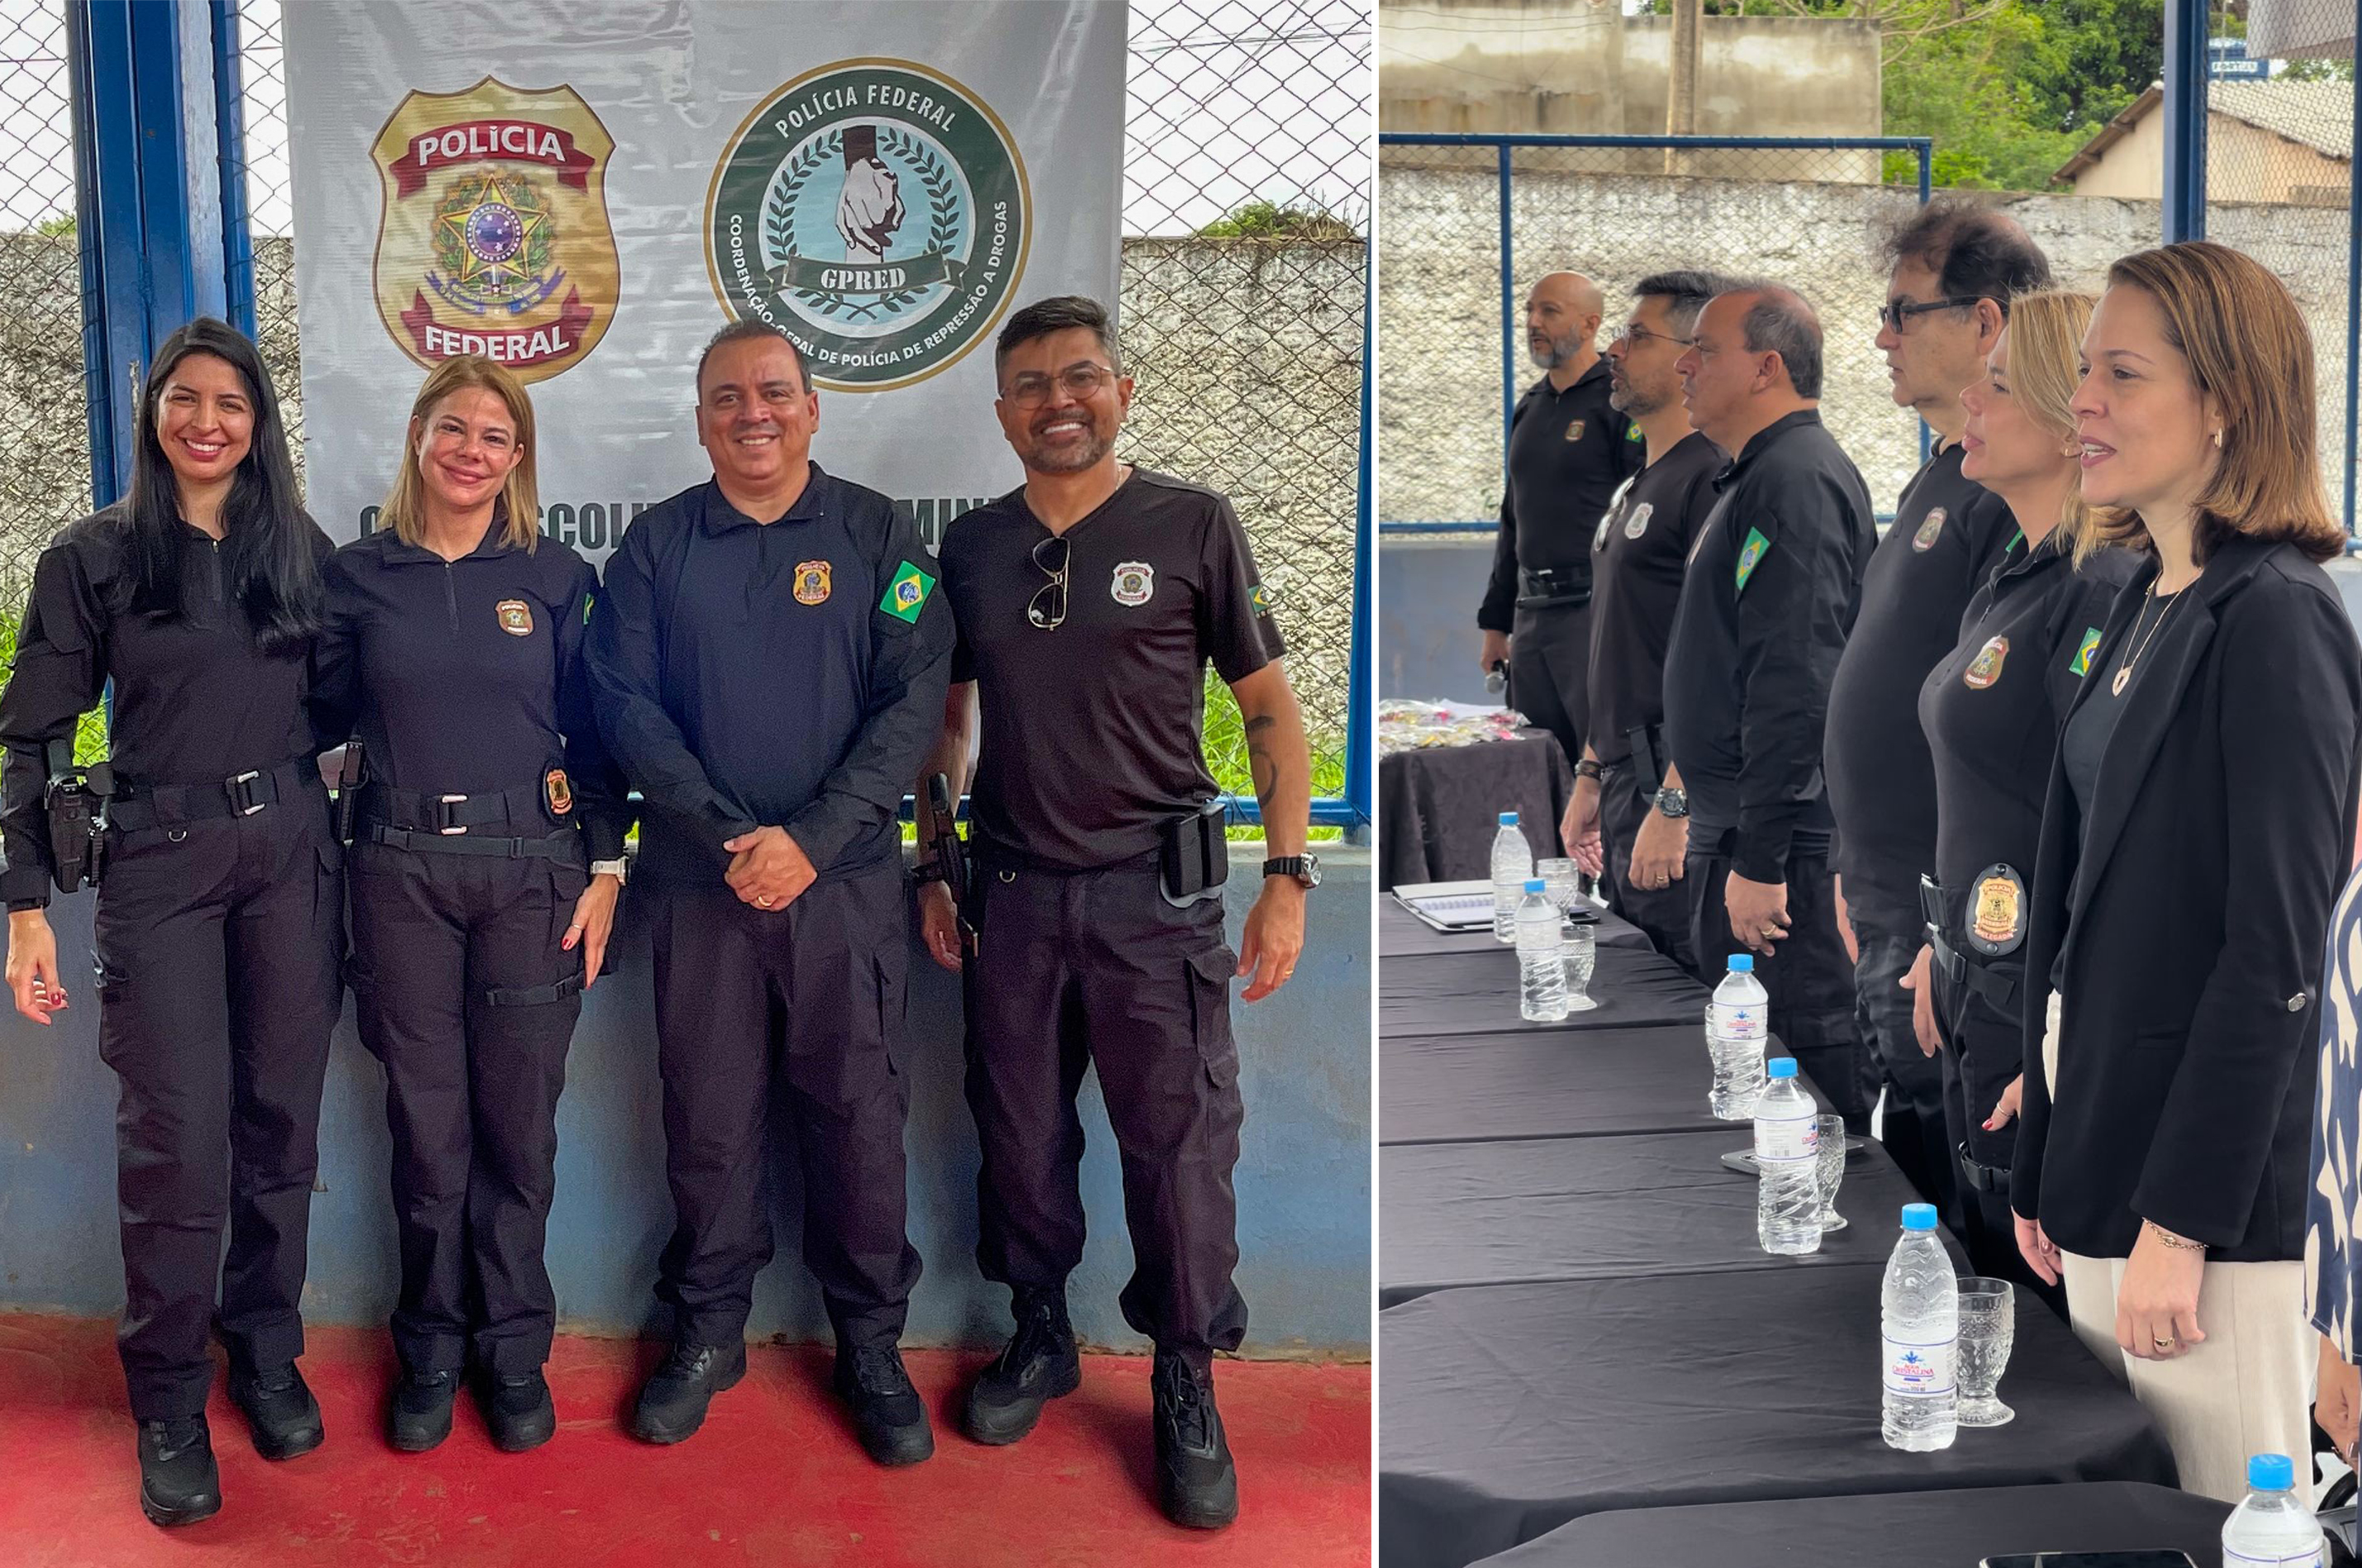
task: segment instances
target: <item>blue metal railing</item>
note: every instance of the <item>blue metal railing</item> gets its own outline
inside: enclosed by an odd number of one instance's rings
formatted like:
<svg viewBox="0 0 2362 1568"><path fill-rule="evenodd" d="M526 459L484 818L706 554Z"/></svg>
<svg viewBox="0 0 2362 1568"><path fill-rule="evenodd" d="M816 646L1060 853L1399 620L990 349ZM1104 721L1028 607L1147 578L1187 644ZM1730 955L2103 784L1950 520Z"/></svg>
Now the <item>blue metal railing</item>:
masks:
<svg viewBox="0 0 2362 1568"><path fill-rule="evenodd" d="M1512 227L1515 151L1523 149L1649 149L1705 151L1730 150L1871 151L1909 153L1916 160L1916 193L1923 205L1931 198L1933 142L1926 138L1692 137L1560 134L1381 132L1380 147L1407 146L1496 149L1500 288L1501 376L1504 484L1508 431L1519 392L1515 316L1516 278ZM1496 519L1466 521L1385 522L1376 531L1388 537L1492 532L1498 525ZM1931 449L1931 434L1921 425L1922 458Z"/></svg>

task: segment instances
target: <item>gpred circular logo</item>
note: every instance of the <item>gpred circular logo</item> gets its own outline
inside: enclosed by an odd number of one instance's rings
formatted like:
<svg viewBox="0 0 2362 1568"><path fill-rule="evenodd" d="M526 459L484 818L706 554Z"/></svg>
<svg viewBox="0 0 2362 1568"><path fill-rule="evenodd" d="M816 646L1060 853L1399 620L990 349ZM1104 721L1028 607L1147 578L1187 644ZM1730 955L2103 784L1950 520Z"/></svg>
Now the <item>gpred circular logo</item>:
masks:
<svg viewBox="0 0 2362 1568"><path fill-rule="evenodd" d="M876 391L916 381L943 370L988 336L1008 304L1030 243L1030 194L1013 136L978 95L944 75L906 61L866 59L834 62L786 83L744 122L726 145L712 181L705 215L709 268L716 292L732 315L758 318L786 332L804 353L817 385L837 391Z"/></svg>

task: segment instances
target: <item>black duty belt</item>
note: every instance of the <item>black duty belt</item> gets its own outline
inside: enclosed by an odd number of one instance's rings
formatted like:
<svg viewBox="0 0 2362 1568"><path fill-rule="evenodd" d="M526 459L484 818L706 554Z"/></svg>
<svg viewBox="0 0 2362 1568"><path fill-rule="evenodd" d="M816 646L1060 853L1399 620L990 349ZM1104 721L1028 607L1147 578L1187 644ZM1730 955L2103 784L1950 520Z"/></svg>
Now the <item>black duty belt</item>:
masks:
<svg viewBox="0 0 2362 1568"><path fill-rule="evenodd" d="M127 833L203 821L248 817L277 804L296 799L308 771L316 782L316 770L309 759L298 759L271 768L243 771L214 783L151 786L117 780L116 791L106 805L106 825Z"/></svg>
<svg viewBox="0 0 2362 1568"><path fill-rule="evenodd" d="M553 829L545 810L543 788L531 785L473 794L408 790L374 783L364 786L359 809L361 830L373 843L417 852L507 858L579 859L583 852L581 835L570 823Z"/></svg>
<svg viewBox="0 0 2362 1568"><path fill-rule="evenodd" d="M1958 1145L1957 1154L1964 1184L1971 1190L1984 1193L2005 1194L2009 1191L2011 1174L2007 1167L1984 1165L1971 1158L1966 1143Z"/></svg>
<svg viewBox="0 0 2362 1568"><path fill-rule="evenodd" d="M1519 592L1518 602L1521 605L1538 605L1573 602L1587 602L1592 592L1592 583L1588 573L1552 569L1522 570L1518 572Z"/></svg>
<svg viewBox="0 0 2362 1568"><path fill-rule="evenodd" d="M2017 980L1962 941L1959 916L1969 895L1969 889L1943 887L1923 875L1920 884L1920 902L1934 967L1951 983L1974 992L2004 1016L2014 1016L2017 999Z"/></svg>

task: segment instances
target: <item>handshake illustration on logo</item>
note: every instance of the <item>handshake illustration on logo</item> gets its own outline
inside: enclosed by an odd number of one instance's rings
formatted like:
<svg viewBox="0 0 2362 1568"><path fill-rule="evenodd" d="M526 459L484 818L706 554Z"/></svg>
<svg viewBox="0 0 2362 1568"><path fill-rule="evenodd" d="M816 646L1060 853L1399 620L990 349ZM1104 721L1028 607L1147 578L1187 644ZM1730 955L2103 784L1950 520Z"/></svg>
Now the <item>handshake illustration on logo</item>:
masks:
<svg viewBox="0 0 2362 1568"><path fill-rule="evenodd" d="M878 157L876 126L848 126L842 136L845 174L835 225L845 244L847 262L859 264L882 262L893 237L905 219L905 209L900 196L898 178Z"/></svg>

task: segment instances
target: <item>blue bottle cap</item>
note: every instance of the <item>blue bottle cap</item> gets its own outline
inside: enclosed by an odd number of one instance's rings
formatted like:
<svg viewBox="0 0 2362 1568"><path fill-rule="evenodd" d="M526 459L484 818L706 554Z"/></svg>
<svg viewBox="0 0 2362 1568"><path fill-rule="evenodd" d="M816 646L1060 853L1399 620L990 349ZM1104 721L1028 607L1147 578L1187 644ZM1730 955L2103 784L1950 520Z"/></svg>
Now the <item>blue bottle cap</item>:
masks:
<svg viewBox="0 0 2362 1568"><path fill-rule="evenodd" d="M1792 1080L1797 1077L1798 1064L1793 1057L1772 1058L1767 1063L1767 1075L1772 1081Z"/></svg>
<svg viewBox="0 0 2362 1568"><path fill-rule="evenodd" d="M1749 954L1736 954L1728 956L1727 968L1730 972L1751 973L1753 968L1753 955Z"/></svg>
<svg viewBox="0 0 2362 1568"><path fill-rule="evenodd" d="M1905 1231L1932 1232L1937 1228L1937 1217L1935 1206L1925 1203L1911 1203L1902 1209L1902 1223Z"/></svg>
<svg viewBox="0 0 2362 1568"><path fill-rule="evenodd" d="M1501 812L1498 816L1498 822L1501 826L1515 825L1518 823L1518 813L1514 811Z"/></svg>
<svg viewBox="0 0 2362 1568"><path fill-rule="evenodd" d="M2252 1489L2261 1491L2286 1491L2293 1488L2293 1466L2290 1456L2277 1453L2260 1453L2251 1457L2248 1463L2248 1484Z"/></svg>
<svg viewBox="0 0 2362 1568"><path fill-rule="evenodd" d="M1546 891L1546 883L1540 878L1529 878L1524 885L1525 891L1529 893L1540 893Z"/></svg>

